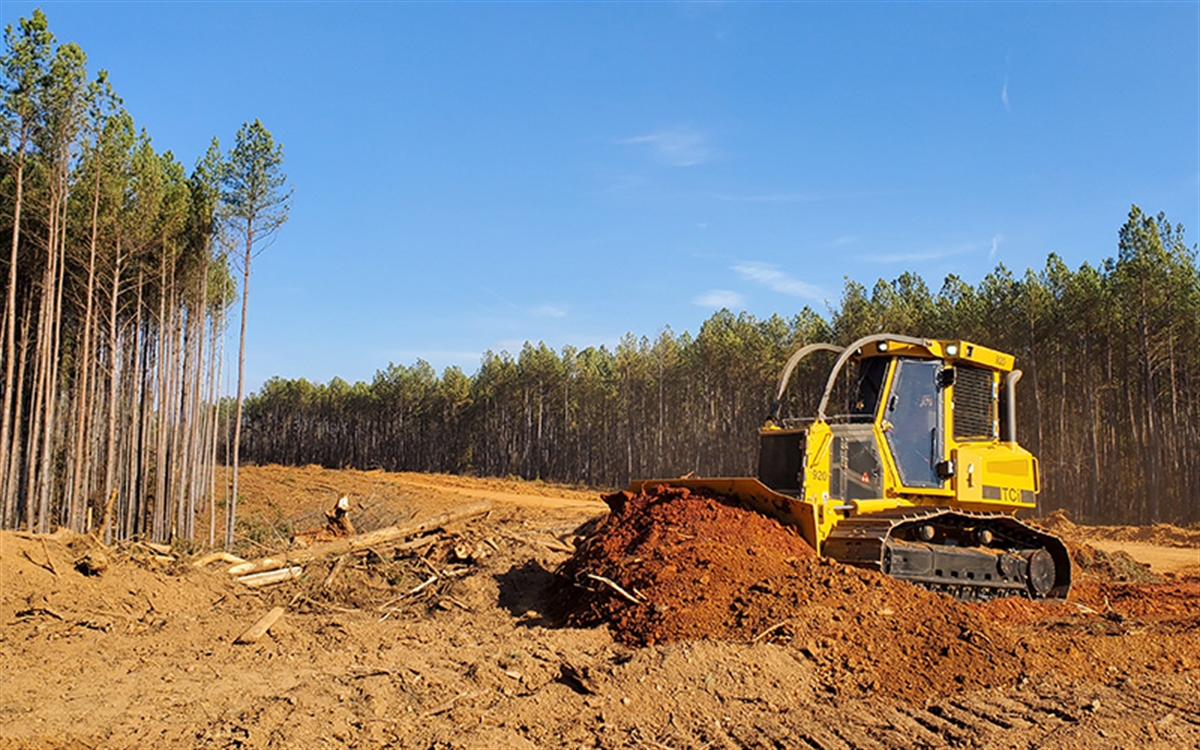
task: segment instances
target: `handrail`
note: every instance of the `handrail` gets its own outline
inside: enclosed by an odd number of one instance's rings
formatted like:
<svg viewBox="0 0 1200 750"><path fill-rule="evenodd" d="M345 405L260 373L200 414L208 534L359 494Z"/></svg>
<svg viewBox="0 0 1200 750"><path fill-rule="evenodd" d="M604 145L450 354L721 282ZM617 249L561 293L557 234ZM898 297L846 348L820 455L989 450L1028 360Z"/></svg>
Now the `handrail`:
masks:
<svg viewBox="0 0 1200 750"><path fill-rule="evenodd" d="M818 409L818 419L822 422L826 421L825 409L840 372L846 361L857 353L865 346L882 341L889 341L923 347L927 348L933 344L933 340L890 334L873 334L861 338L844 349L838 358L831 372Z"/></svg>
<svg viewBox="0 0 1200 750"><path fill-rule="evenodd" d="M767 418L766 422L773 422L777 420L785 392L791 376L798 363L811 354L818 351L828 351L836 353L842 352L843 348L832 344L824 343L812 343L801 348L791 355L780 377L777 390L777 394Z"/></svg>

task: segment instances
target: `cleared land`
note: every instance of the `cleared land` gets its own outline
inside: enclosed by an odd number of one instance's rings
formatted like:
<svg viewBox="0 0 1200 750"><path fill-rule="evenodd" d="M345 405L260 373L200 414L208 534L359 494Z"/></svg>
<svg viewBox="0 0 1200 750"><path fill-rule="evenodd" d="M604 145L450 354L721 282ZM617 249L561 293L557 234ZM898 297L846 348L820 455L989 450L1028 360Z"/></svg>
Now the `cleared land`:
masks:
<svg viewBox="0 0 1200 750"><path fill-rule="evenodd" d="M639 517L638 536L595 536L609 510L594 492L527 482L267 466L243 470L244 507L258 542L242 550L249 557L279 551L290 531L318 527L337 496L349 494L359 532L419 520L480 500L491 501L491 512L426 536L308 563L300 578L253 590L233 581L220 562L197 568L188 557L136 546L105 551L87 537L0 534L0 748L380 747L447 748L595 747L1006 748L1200 747L1200 532L1167 526L1115 529L1076 526L1060 515L1044 523L1069 541L1078 568L1071 602L1040 605L1013 599L972 606L789 550L769 525L755 525L723 505L701 502ZM234 643L277 606L284 615L251 643ZM565 570L594 590L573 587L558 571L587 538L594 538ZM629 584L635 603L587 574Z"/></svg>

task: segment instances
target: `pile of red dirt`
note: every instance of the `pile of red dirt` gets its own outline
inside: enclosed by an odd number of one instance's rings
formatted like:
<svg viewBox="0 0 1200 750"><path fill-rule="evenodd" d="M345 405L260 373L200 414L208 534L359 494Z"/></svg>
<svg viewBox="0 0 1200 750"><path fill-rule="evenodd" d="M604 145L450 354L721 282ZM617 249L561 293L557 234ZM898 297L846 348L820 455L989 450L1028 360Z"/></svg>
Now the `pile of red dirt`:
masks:
<svg viewBox="0 0 1200 750"><path fill-rule="evenodd" d="M1073 568L1073 577L1076 583L1084 579L1091 579L1105 582L1147 584L1162 583L1165 579L1151 570L1149 565L1138 562L1127 553L1122 551L1107 552L1087 544L1068 541L1066 544L1071 556Z"/></svg>
<svg viewBox="0 0 1200 750"><path fill-rule="evenodd" d="M569 613L569 621L587 626L610 621L619 639L639 645L694 638L741 638L754 635L784 619L786 613L748 605L796 571L798 561L815 559L815 552L801 537L775 520L744 509L726 499L691 493L688 489L660 487L648 494L617 493L603 498L612 510L561 571L583 590ZM631 595L625 596L607 581L612 581Z"/></svg>
<svg viewBox="0 0 1200 750"><path fill-rule="evenodd" d="M1034 523L1069 541L1076 542L1103 540L1144 543L1167 547L1200 547L1200 527L1183 528L1170 524L1163 523L1141 526L1081 526L1076 524L1065 510L1059 509L1043 518L1033 519Z"/></svg>
<svg viewBox="0 0 1200 750"><path fill-rule="evenodd" d="M1009 684L1021 673L1020 659L1007 634L978 609L885 576L819 558L796 532L727 498L702 495L680 488L660 488L641 494L620 493L605 498L612 510L559 572L572 583L565 597L568 624L584 627L607 623L618 641L637 646L680 640L712 639L790 643L822 668L827 688L836 693L866 694L876 692L917 697L941 690Z"/></svg>

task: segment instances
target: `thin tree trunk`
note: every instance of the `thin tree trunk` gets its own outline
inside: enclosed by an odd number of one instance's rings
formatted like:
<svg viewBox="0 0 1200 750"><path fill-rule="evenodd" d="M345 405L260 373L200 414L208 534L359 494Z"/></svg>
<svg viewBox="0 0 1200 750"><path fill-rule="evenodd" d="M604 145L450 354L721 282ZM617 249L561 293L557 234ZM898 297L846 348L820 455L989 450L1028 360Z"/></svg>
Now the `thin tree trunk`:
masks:
<svg viewBox="0 0 1200 750"><path fill-rule="evenodd" d="M246 319L248 307L248 290L254 233L253 223L249 222L247 227L243 273L243 290L239 342L238 373L232 454L232 492L227 515L225 543L226 550L231 548L233 543L238 495L239 446L241 431L244 387L244 368Z"/></svg>
<svg viewBox="0 0 1200 750"><path fill-rule="evenodd" d="M120 351L118 336L118 308L121 268L121 242L119 237L116 242L110 295L108 340L110 345L108 354L110 366L107 411L107 430L106 453L104 465L104 498L110 498L116 484L117 430L119 377L121 371L119 367ZM111 543L112 528L105 532L111 536L104 543Z"/></svg>
<svg viewBox="0 0 1200 750"><path fill-rule="evenodd" d="M4 504L9 510L8 516L15 528L18 524L16 501L17 493L22 484L21 465L22 447L27 442L20 439L24 404L24 394L29 345L29 335L32 318L32 298L27 298L23 315L21 343L15 384L17 389L14 398L13 438L10 452L7 456L7 474L8 480L5 491ZM32 529L32 517L27 492L26 513L28 520L27 527Z"/></svg>
<svg viewBox="0 0 1200 750"><path fill-rule="evenodd" d="M77 398L78 407L75 424L73 478L70 500L72 506L79 504L85 492L85 461L88 421L91 415L87 408L93 358L91 348L91 340L95 287L95 271L98 237L98 226L100 183L99 170L97 170L92 204L86 303ZM82 516L71 519L76 531L81 531Z"/></svg>
<svg viewBox="0 0 1200 750"><path fill-rule="evenodd" d="M0 456L7 457L16 452L16 440L14 435L20 424L13 420L15 381L14 361L16 357L15 332L17 325L16 308L17 286L17 270L23 197L23 184L26 140L22 137L16 154L15 189L10 256L5 315L5 346L4 353L5 369L3 411L0 420ZM8 470L0 481L0 494L5 498L3 516L0 520L0 528L6 528L13 519L13 508L10 500L15 494L16 473Z"/></svg>

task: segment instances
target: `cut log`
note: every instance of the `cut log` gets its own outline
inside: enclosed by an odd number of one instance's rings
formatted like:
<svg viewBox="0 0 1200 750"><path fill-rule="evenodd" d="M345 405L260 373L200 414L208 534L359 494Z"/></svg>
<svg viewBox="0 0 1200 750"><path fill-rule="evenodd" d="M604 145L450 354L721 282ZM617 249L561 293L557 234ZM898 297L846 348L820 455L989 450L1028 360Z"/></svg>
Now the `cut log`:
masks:
<svg viewBox="0 0 1200 750"><path fill-rule="evenodd" d="M235 639L234 643L243 644L253 643L261 639L268 631L283 615L286 610L282 607L275 607L266 614L247 630Z"/></svg>
<svg viewBox="0 0 1200 750"><path fill-rule="evenodd" d="M238 582L250 587L258 587L278 583L300 577L304 569L300 566L295 566L246 575L237 578Z"/></svg>
<svg viewBox="0 0 1200 750"><path fill-rule="evenodd" d="M399 539L403 539L454 523L482 516L491 510L491 502L483 500L423 519L414 519L404 523L351 537L347 537L291 551L281 556L263 558L231 567L228 572L235 576L274 570L288 565L301 564L326 557L363 550Z"/></svg>
<svg viewBox="0 0 1200 750"><path fill-rule="evenodd" d="M290 557L266 557L251 561L245 561L233 565L227 571L229 575L240 576L251 573L275 570L287 566L293 562L305 562L309 561L298 554Z"/></svg>
<svg viewBox="0 0 1200 750"><path fill-rule="evenodd" d="M196 559L191 563L194 567L201 568L218 561L234 564L241 564L245 562L244 559L223 551L216 551L204 555Z"/></svg>

